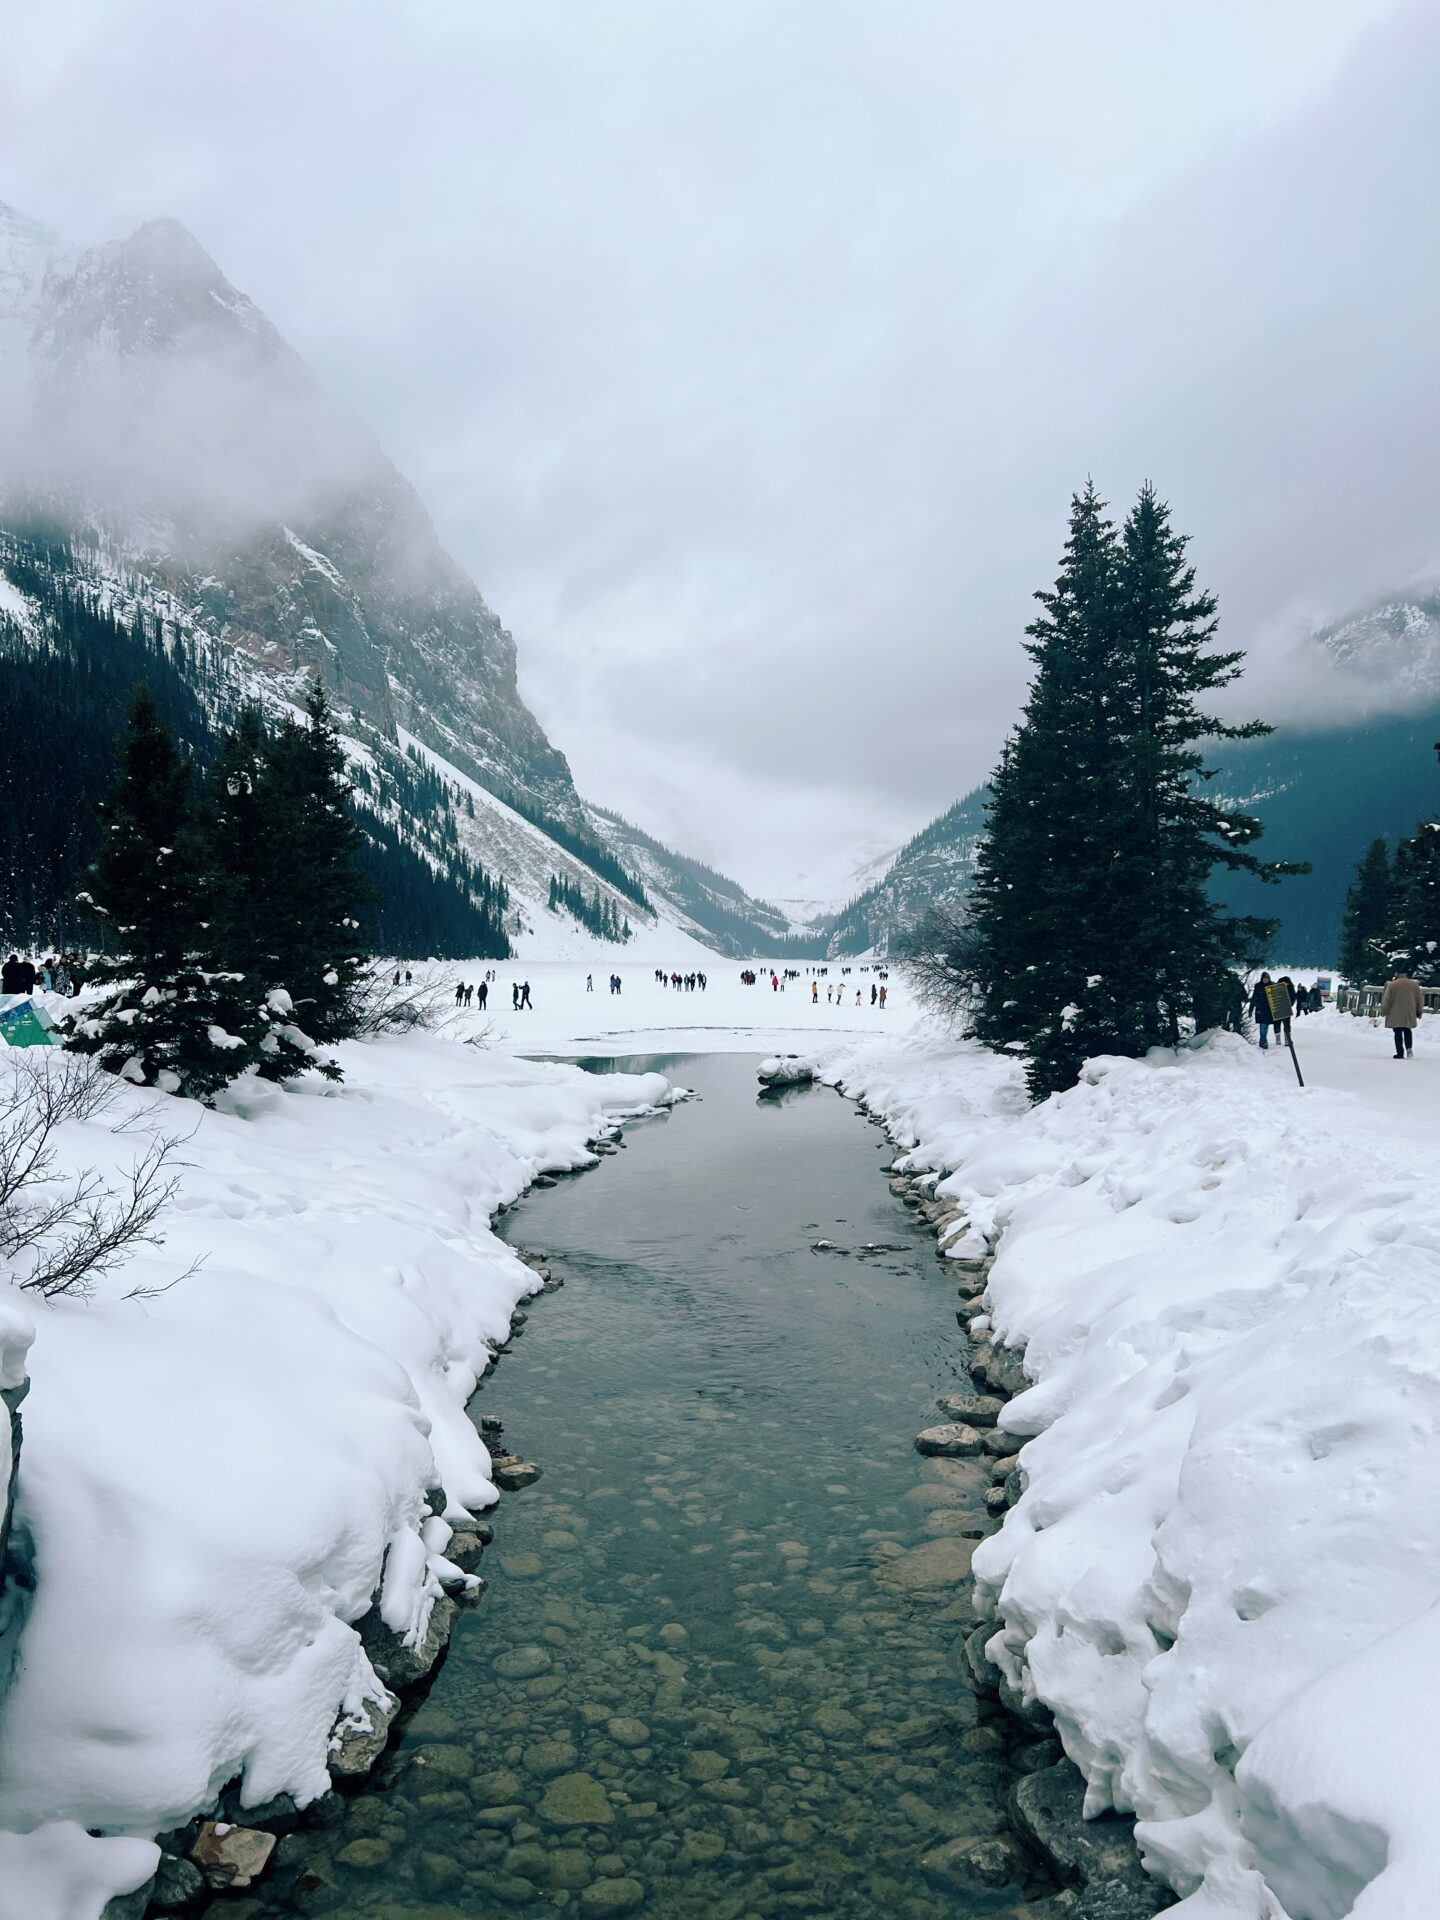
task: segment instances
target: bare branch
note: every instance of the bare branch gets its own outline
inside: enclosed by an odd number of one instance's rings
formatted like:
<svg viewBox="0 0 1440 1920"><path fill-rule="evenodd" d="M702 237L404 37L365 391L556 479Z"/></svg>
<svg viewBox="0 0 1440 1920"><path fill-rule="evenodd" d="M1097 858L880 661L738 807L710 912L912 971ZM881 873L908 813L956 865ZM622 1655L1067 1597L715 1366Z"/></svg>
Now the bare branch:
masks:
<svg viewBox="0 0 1440 1920"><path fill-rule="evenodd" d="M163 1244L157 1221L178 1185L179 1150L191 1136L149 1132L142 1150L119 1186L110 1184L95 1168L66 1174L59 1167L55 1133L64 1122L91 1120L111 1107L119 1091L116 1081L75 1056L48 1056L11 1062L10 1084L0 1098L0 1258L17 1288L46 1297L88 1297L98 1279L138 1246ZM144 1122L144 1115L131 1110L108 1129L115 1135Z"/></svg>

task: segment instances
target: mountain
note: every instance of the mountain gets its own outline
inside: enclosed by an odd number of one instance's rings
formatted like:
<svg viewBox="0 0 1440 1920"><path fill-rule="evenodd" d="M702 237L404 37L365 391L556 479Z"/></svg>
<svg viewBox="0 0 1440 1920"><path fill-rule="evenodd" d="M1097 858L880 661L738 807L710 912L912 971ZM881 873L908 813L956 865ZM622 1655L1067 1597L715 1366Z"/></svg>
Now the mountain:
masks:
<svg viewBox="0 0 1440 1920"><path fill-rule="evenodd" d="M1235 911L1279 919L1274 958L1295 965L1333 965L1345 892L1366 846L1378 835L1392 840L1413 830L1416 820L1440 814L1440 774L1434 746L1440 739L1440 590L1379 598L1310 636L1295 653L1292 675L1297 688L1324 683L1332 712L1347 708L1352 718L1326 723L1293 721L1262 740L1215 743L1207 757L1221 798L1262 818L1266 831L1260 850L1268 859L1310 862L1312 873L1267 886L1246 875L1217 877L1216 896ZM961 799L906 844L882 879L843 909L827 929L831 953L885 950L935 902L954 904L969 885L987 790L980 787Z"/></svg>
<svg viewBox="0 0 1440 1920"><path fill-rule="evenodd" d="M178 222L155 219L115 244L79 249L0 204L0 607L12 669L42 632L55 641L51 604L68 595L97 614L159 636L163 654L198 685L210 722L220 726L247 697L280 712L319 671L351 746L353 773L377 836L404 844L447 886L470 887L469 870L506 889L506 934L526 951L570 950L578 923L547 905L552 874L652 935L706 939L680 855L647 867L654 893L626 861L635 834L585 806L562 751L552 744L517 692L515 641L441 543L419 499L366 429L342 410L268 319ZM739 924L758 937L775 917L716 875Z"/></svg>

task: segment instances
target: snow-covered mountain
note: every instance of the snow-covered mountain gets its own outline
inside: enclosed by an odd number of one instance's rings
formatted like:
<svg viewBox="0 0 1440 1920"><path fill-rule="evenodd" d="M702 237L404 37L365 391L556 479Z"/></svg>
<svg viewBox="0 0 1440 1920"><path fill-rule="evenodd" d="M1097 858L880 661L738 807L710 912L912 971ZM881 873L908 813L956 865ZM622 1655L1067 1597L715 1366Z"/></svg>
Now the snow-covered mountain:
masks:
<svg viewBox="0 0 1440 1920"><path fill-rule="evenodd" d="M321 672L359 758L382 788L391 767L390 817L421 843L454 844L511 888L511 933L525 948L592 938L546 903L552 873L611 904L633 927L714 941L688 910L691 881L672 866L647 862L643 885L626 863L633 836L579 798L564 753L551 743L517 691L515 641L442 545L420 500L367 430L334 403L304 361L180 224L161 218L104 247L78 248L0 204L0 534L39 546L109 606L162 619L222 687L275 704L293 698L312 672ZM778 918L717 875L734 911L720 942L727 951L754 951ZM402 758L430 763L426 804L445 817L418 820Z"/></svg>

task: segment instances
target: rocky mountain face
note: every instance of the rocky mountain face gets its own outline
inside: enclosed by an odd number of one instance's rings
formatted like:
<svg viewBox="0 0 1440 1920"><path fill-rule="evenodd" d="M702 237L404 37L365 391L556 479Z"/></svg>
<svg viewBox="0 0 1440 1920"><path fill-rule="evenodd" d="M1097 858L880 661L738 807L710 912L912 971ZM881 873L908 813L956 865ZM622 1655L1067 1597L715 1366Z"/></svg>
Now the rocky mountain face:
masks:
<svg viewBox="0 0 1440 1920"><path fill-rule="evenodd" d="M511 885L513 934L535 931L552 872L607 899L638 923L665 912L688 931L690 880L676 867L646 868L654 899L623 865L622 836L577 795L568 763L518 695L515 641L439 540L420 500L365 428L342 411L268 319L178 222L156 219L116 243L81 250L0 204L0 542L63 553L77 585L128 620L138 612L185 639L184 658L208 663L207 700L222 681L236 699L291 700L317 670L363 756L374 807L432 857L455 847ZM762 938L775 917L716 875L733 896L732 939Z"/></svg>
<svg viewBox="0 0 1440 1920"><path fill-rule="evenodd" d="M7 211L0 227L0 310L8 335L11 456L4 484L11 519L38 511L94 538L124 569L149 576L204 628L283 688L320 669L336 698L392 738L398 723L490 788L519 794L579 829L584 819L564 755L550 743L517 692L515 644L475 587L444 551L419 500L368 433L332 404L311 372L258 309L177 222L156 220L114 245L77 251Z"/></svg>

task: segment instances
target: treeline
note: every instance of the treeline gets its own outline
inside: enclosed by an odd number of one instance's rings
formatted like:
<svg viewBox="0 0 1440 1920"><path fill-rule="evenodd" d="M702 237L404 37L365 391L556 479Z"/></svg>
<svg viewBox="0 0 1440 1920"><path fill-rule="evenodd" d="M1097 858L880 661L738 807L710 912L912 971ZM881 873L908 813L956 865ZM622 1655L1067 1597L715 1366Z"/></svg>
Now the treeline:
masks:
<svg viewBox="0 0 1440 1920"><path fill-rule="evenodd" d="M1208 891L1216 867L1274 880L1297 868L1262 863L1250 849L1262 832L1258 818L1208 798L1201 740L1257 738L1270 730L1259 722L1223 726L1199 705L1238 677L1243 653L1216 649L1216 601L1199 587L1165 506L1148 485L1119 529L1090 485L1073 501L1068 536L1054 586L1035 595L1042 611L1025 630L1034 672L1021 721L1006 743L995 774L967 913L928 935L922 966L931 991L963 1007L983 1044L1025 1059L1030 1090L1037 1099L1075 1082L1085 1058L1106 1052L1135 1056L1240 1015L1239 971L1266 950L1274 922L1225 913Z"/></svg>
<svg viewBox="0 0 1440 1920"><path fill-rule="evenodd" d="M1412 835L1398 840L1393 855L1385 838L1376 838L1363 856L1347 894L1341 931L1339 969L1348 980L1361 985L1386 980L1398 966L1426 986L1440 985L1440 822L1421 821Z"/></svg>
<svg viewBox="0 0 1440 1920"><path fill-rule="evenodd" d="M612 852L590 836L572 827L556 816L550 814L527 796L515 790L506 790L500 797L513 809L647 913L654 909L641 882L625 868Z"/></svg>
<svg viewBox="0 0 1440 1920"><path fill-rule="evenodd" d="M8 946L35 952L82 946L95 933L75 901L81 878L97 849L96 807L109 781L115 743L136 685L147 684L159 720L201 769L219 752L221 724L236 717L235 689L206 648L143 607L121 618L85 579L86 563L62 540L0 538L0 575L19 589L29 604L23 618L0 607L0 655L5 707L0 733L0 929ZM510 899L502 879L488 874L460 848L439 778L381 742L368 765L354 770L363 787L355 815L366 837L356 860L370 887L360 909L362 938L374 950L444 958L507 957L510 950L503 926ZM417 847L384 816L413 807Z"/></svg>
<svg viewBox="0 0 1440 1920"><path fill-rule="evenodd" d="M602 896L597 886L588 900L579 885L567 878L551 873L548 892L548 905L551 912L566 911L598 938L617 943L627 942L633 935L628 918L621 917L613 900Z"/></svg>

